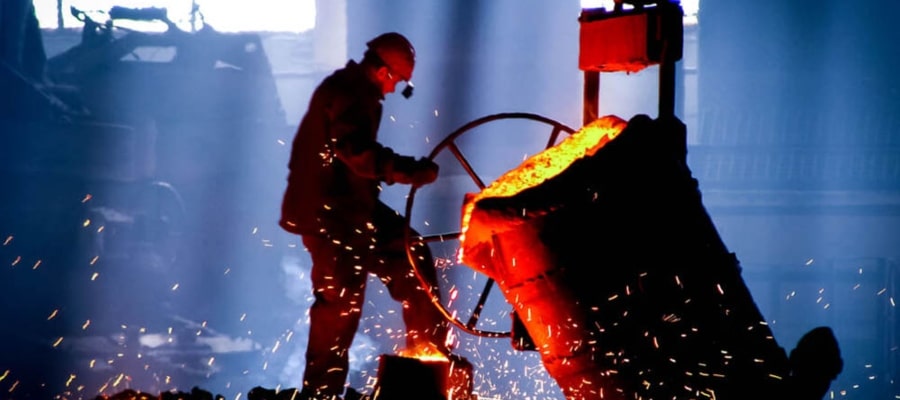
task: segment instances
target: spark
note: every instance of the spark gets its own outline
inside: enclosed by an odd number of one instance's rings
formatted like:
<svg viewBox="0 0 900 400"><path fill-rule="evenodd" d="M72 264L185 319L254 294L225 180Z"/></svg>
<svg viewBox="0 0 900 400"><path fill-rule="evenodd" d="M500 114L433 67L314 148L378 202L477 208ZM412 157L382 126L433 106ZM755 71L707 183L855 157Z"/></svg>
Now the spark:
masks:
<svg viewBox="0 0 900 400"><path fill-rule="evenodd" d="M814 259L811 258L809 259L805 262L805 266L810 266L812 263L813 265Z"/></svg>
<svg viewBox="0 0 900 400"><path fill-rule="evenodd" d="M94 266L99 259L99 255L97 255L92 258L89 264L90 265Z"/></svg>
<svg viewBox="0 0 900 400"><path fill-rule="evenodd" d="M89 319L85 321L85 322L82 326L82 330L86 330L91 323L90 319Z"/></svg>
<svg viewBox="0 0 900 400"><path fill-rule="evenodd" d="M76 377L76 375L74 374L70 374L69 378L66 382L65 385L66 387L70 386L72 382L73 382Z"/></svg>
<svg viewBox="0 0 900 400"><path fill-rule="evenodd" d="M88 193L88 194L85 195L81 201L81 203L85 203L91 200L92 199L92 195Z"/></svg>
<svg viewBox="0 0 900 400"><path fill-rule="evenodd" d="M42 260L37 260L35 264L33 265L32 270L35 270L42 264Z"/></svg>
<svg viewBox="0 0 900 400"><path fill-rule="evenodd" d="M53 343L52 347L56 348L57 347L60 345L64 338L62 337L60 337Z"/></svg>
<svg viewBox="0 0 900 400"><path fill-rule="evenodd" d="M85 219L82 224L84 226L82 227L87 227L91 224L91 220L89 219Z"/></svg>
<svg viewBox="0 0 900 400"><path fill-rule="evenodd" d="M98 272L94 272L89 280L94 281L99 277L99 273Z"/></svg>
<svg viewBox="0 0 900 400"><path fill-rule="evenodd" d="M0 382L1 382L9 375L10 371L11 370L5 370L3 374L1 375L0 376Z"/></svg>
<svg viewBox="0 0 900 400"><path fill-rule="evenodd" d="M283 146L286 145L286 141L282 139L278 139L277 138L276 143Z"/></svg>
<svg viewBox="0 0 900 400"><path fill-rule="evenodd" d="M175 291L179 288L180 284L179 283L175 283L170 290Z"/></svg>
<svg viewBox="0 0 900 400"><path fill-rule="evenodd" d="M876 294L879 296L885 293L886 292L886 288L882 288L884 289L879 290Z"/></svg>
<svg viewBox="0 0 900 400"><path fill-rule="evenodd" d="M10 235L4 241L3 245L5 246L9 244L13 239L13 237L14 236Z"/></svg>
<svg viewBox="0 0 900 400"><path fill-rule="evenodd" d="M53 319L54 318L58 315L59 309L54 309L48 317L47 319L48 321Z"/></svg>
<svg viewBox="0 0 900 400"><path fill-rule="evenodd" d="M11 265L14 267L15 266L21 261L21 256L17 256L14 260Z"/></svg>

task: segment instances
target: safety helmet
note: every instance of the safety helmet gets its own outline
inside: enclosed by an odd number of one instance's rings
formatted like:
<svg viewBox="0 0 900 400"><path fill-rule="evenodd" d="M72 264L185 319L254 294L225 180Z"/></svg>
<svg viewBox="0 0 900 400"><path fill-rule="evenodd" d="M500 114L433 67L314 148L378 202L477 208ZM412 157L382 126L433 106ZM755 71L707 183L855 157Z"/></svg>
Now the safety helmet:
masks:
<svg viewBox="0 0 900 400"><path fill-rule="evenodd" d="M415 63L415 49L406 37L396 32L391 32L382 34L367 42L368 49L376 54L391 71L399 75L405 81L410 81Z"/></svg>

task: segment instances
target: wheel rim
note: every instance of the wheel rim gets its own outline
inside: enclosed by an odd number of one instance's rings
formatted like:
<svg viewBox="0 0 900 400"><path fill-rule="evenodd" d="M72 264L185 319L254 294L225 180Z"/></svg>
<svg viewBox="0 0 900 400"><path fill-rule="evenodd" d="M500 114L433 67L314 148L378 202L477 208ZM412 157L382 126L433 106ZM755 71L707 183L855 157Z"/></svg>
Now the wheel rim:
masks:
<svg viewBox="0 0 900 400"><path fill-rule="evenodd" d="M434 291L421 274L416 265L415 256L412 250L412 240L421 241L425 245L434 242L444 242L450 240L458 240L461 235L460 231L430 235L422 234L415 238L411 238L411 217L417 186L411 186L406 202L404 240L407 244L406 249L407 256L412 268L422 287L427 289L433 304L448 321L461 330L472 335L495 338L511 337L512 333L508 331L497 331L483 330L476 327L487 299L494 285L494 280L489 277L467 322L463 322L441 302L439 294ZM446 150L450 151L463 168L468 176L477 186L479 191L484 189L486 185L470 163L456 143L459 137L477 127L493 121L514 119L529 120L549 125L552 129L544 149L551 147L556 143L561 133L571 134L576 131L568 126L557 121L533 113L500 113L485 116L472 121L458 128L435 146L427 158L432 161L442 152Z"/></svg>

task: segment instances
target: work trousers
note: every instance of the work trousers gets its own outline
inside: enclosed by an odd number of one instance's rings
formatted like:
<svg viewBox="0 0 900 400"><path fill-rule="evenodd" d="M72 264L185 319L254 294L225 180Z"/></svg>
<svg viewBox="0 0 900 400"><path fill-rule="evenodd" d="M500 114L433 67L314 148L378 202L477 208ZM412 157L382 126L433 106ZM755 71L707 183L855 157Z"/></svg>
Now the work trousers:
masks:
<svg viewBox="0 0 900 400"><path fill-rule="evenodd" d="M402 303L402 317L407 330L406 344L411 350L430 345L443 350L450 325L435 306L415 275L405 249L404 232L405 219L380 202L371 222L363 225L325 223L326 231L323 235L302 235L302 242L312 256L311 278L315 301L310 309L310 327L303 383L304 391L327 396L341 395L349 370L349 350L360 321L368 274L374 274L384 282L392 298ZM419 272L438 294L435 266L427 245L417 243L414 247ZM419 234L412 231L409 237L415 237Z"/></svg>

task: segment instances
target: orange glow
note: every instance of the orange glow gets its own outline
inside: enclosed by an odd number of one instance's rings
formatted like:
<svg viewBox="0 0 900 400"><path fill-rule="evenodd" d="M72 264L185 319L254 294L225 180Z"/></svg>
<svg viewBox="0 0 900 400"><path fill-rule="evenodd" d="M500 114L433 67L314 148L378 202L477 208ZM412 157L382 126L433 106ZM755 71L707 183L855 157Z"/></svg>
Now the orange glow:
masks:
<svg viewBox="0 0 900 400"><path fill-rule="evenodd" d="M583 157L592 155L619 134L627 125L627 121L612 115L608 115L593 121L565 139L557 145L547 149L527 159L514 169L505 173L479 193L467 196L463 209L461 234L460 241L464 243L474 205L483 198L513 196L525 189L536 186L562 172L573 162ZM458 258L462 263L464 246L461 246Z"/></svg>
<svg viewBox="0 0 900 400"><path fill-rule="evenodd" d="M427 362L449 362L448 358L443 354L436 350L427 346L417 348L400 350L399 355L403 357L412 358Z"/></svg>

